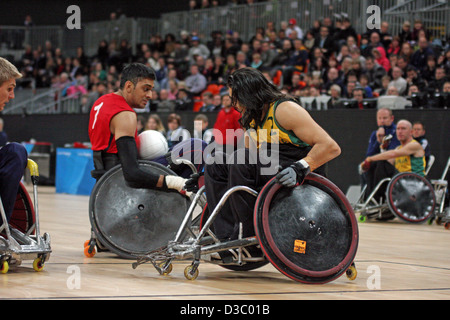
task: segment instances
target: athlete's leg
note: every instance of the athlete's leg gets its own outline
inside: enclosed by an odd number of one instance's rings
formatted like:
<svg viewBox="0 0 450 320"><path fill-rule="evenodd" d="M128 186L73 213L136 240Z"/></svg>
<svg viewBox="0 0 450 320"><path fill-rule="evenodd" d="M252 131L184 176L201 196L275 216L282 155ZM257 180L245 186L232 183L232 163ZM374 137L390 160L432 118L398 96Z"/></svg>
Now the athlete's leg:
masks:
<svg viewBox="0 0 450 320"><path fill-rule="evenodd" d="M220 152L216 152L214 156L215 161L212 161L206 164L205 169L205 188L209 211L211 214L223 196L228 189L229 166L227 164L227 154ZM229 201L226 201L224 205L221 209L213 224L215 234L221 239L226 239L230 238L234 230L235 221L233 217Z"/></svg>
<svg viewBox="0 0 450 320"><path fill-rule="evenodd" d="M27 165L27 160L28 156L25 147L17 143L10 143L0 149L0 195L8 222L13 212L14 206L18 191L20 181L24 173L24 171Z"/></svg>

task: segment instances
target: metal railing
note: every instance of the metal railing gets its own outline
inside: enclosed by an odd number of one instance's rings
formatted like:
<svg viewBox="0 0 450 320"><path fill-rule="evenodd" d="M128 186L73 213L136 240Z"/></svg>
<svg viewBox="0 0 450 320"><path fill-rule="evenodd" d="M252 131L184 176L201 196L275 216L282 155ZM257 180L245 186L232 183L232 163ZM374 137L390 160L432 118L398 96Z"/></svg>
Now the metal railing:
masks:
<svg viewBox="0 0 450 320"><path fill-rule="evenodd" d="M41 47L45 49L45 45L47 41L51 44L53 48L60 48L64 55L75 56L77 46L83 47L86 54L91 56L96 54L100 41L105 40L109 42L115 41L118 45L122 39L126 39L129 43L132 49L135 50L137 44L148 41L151 35L159 32L159 19L136 18L122 18L114 21L100 21L83 24L81 30L69 30L64 26L35 26L31 27L17 26L0 26L0 52L1 56L10 55L17 59L20 58L23 53L26 46L29 45L34 49Z"/></svg>
<svg viewBox="0 0 450 320"><path fill-rule="evenodd" d="M366 11L369 5L378 5L381 9L381 19L389 22L391 34L398 34L405 20L412 22L420 18L433 37L446 38L450 37L450 6L447 0L365 0L355 1L333 0L274 0L250 5L223 6L204 10L184 11L162 14L160 19L134 18L123 18L113 21L102 21L83 24L81 32L77 33L62 26L4 27L0 27L0 56L10 55L19 60L26 45L33 47L44 46L46 41L50 41L54 48L59 47L65 55L75 55L76 46L82 46L89 57L96 54L100 41L105 40L109 43L114 42L119 46L121 40L126 39L135 54L138 43L149 43L151 36L157 34L164 35L171 33L178 37L181 30L197 33L204 41L209 40L212 32L219 30L224 33L230 30L237 31L245 42L255 34L257 27L265 27L269 21L273 21L278 29L282 21L286 22L294 17L304 33L312 27L314 21L329 17L334 21L343 17L348 17L358 33L366 33L366 22L369 15ZM50 89L47 93L35 94L26 101L11 104L5 108L4 113L49 113L74 112L80 108L80 102L72 97L62 97Z"/></svg>
<svg viewBox="0 0 450 320"><path fill-rule="evenodd" d="M333 22L344 17L349 18L353 26L358 33L363 33L367 31L366 22L370 15L367 11L368 5L378 5L381 9L381 19L390 22L392 35L400 32L402 23L406 20L414 21L421 18L426 28L430 30L433 37L447 38L450 34L449 12L450 8L447 0L372 0L350 1L334 0L316 1L294 0L279 0L247 5L240 5L201 10L174 12L161 15L161 32L164 34L168 33L179 34L180 30L193 31L205 39L209 39L211 32L216 30L225 31L231 30L239 32L242 39L248 41L255 33L257 27L265 27L269 21L275 22L277 30L282 21L288 22L290 18L295 18L300 28L305 32L311 28L314 21L329 17Z"/></svg>
<svg viewBox="0 0 450 320"><path fill-rule="evenodd" d="M87 111L83 107L83 96L80 94L71 95L67 96L64 89L56 89L52 88L33 95L28 99L18 103L13 103L14 100L7 104L2 114L64 114L83 113Z"/></svg>
<svg viewBox="0 0 450 320"><path fill-rule="evenodd" d="M392 34L397 34L401 31L403 23L406 21L410 22L412 27L414 25L414 21L419 20L423 23L432 38L445 39L450 36L450 6L447 0L422 0L418 1L410 0L404 2L385 11L383 17L390 25L390 30Z"/></svg>
<svg viewBox="0 0 450 320"><path fill-rule="evenodd" d="M119 45L121 40L126 39L129 43L134 53L138 44L148 42L151 36L156 34L165 35L169 33L179 36L181 30L195 32L205 39L209 41L211 32L218 30L225 32L229 30L238 31L243 41L248 41L255 33L257 27L265 27L269 21L273 21L278 29L282 21L288 22L290 18L295 18L304 32L311 28L314 21L329 17L335 21L342 17L348 17L358 33L366 32L366 22L369 15L366 11L369 5L378 5L381 9L382 20L388 21L391 26L391 31L394 35L399 32L404 21L409 20L412 24L415 19L420 19L431 33L433 37L448 37L450 33L450 7L447 0L366 0L354 1L332 0L274 0L250 5L223 6L215 8L200 10L174 12L162 14L160 19L136 18L122 18L112 21L102 21L86 23L82 25L81 33L74 36L76 31L68 29L64 26L35 26L31 27L17 26L0 26L0 55L10 54L17 58L23 51L26 45L36 48L40 46L44 47L48 40L54 48L60 47L64 54L74 56L76 47L81 45L89 56L96 54L100 41L115 42Z"/></svg>

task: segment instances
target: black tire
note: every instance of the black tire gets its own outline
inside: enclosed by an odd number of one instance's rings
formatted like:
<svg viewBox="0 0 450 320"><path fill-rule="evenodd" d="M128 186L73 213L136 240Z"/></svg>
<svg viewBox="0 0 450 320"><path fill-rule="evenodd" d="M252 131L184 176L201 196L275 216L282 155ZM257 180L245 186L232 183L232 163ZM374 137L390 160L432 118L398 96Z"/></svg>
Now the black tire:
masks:
<svg viewBox="0 0 450 320"><path fill-rule="evenodd" d="M316 284L329 282L341 276L353 263L357 250L359 237L357 221L352 208L346 197L334 184L324 177L312 173L307 176L302 185L291 188L283 188L275 182L275 177L266 184L259 194L255 207L254 219L256 233L264 254L274 267L289 278L303 283Z"/></svg>

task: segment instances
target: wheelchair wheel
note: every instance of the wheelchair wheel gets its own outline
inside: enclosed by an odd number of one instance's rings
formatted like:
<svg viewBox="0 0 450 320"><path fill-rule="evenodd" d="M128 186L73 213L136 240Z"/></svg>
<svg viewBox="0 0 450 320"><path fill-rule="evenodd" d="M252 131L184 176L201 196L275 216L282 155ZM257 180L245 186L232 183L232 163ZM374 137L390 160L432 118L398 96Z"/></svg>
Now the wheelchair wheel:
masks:
<svg viewBox="0 0 450 320"><path fill-rule="evenodd" d="M386 192L386 196L389 208L396 216L405 221L413 223L422 223L432 217L435 209L436 202L434 189L430 182L425 178L417 174L410 172L396 174L389 183Z"/></svg>
<svg viewBox="0 0 450 320"><path fill-rule="evenodd" d="M123 258L133 259L166 246L168 242L174 238L183 220L189 206L189 199L175 191L166 191L132 188L127 185L123 176L121 165L118 165L104 174L94 187L89 202L89 215L92 228L96 236L105 247ZM157 163L148 161L139 161L139 165L142 170L151 171L162 175L174 174L171 170Z"/></svg>
<svg viewBox="0 0 450 320"><path fill-rule="evenodd" d="M275 182L274 178L267 183L259 194L256 202L254 216L255 230L263 252L272 265L289 278L304 283L316 284L329 282L342 275L353 263L357 250L359 236L358 231L357 221L352 208L344 194L331 182L327 179L312 172L306 178L303 184L292 188L283 188Z"/></svg>
<svg viewBox="0 0 450 320"><path fill-rule="evenodd" d="M23 233L27 233L34 224L35 222L35 214L34 207L28 192L25 186L20 181L18 192L15 203L12 215L9 222L10 226L22 232ZM34 230L31 234L34 234Z"/></svg>

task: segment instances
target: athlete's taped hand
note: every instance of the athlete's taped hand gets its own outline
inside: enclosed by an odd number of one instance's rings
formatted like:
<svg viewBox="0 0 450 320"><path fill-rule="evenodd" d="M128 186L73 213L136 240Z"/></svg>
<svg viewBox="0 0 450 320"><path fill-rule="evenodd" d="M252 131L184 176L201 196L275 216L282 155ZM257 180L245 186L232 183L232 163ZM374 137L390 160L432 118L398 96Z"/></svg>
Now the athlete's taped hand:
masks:
<svg viewBox="0 0 450 320"><path fill-rule="evenodd" d="M185 183L187 179L184 178L179 176L172 175L168 175L166 176L165 177L165 181L168 188L169 189L173 189L179 191L183 190Z"/></svg>
<svg viewBox="0 0 450 320"><path fill-rule="evenodd" d="M165 177L165 181L168 189L173 189L186 196L189 197L191 196L192 192L189 191L184 189L185 184L187 180L187 179L184 178L179 176L169 175Z"/></svg>

